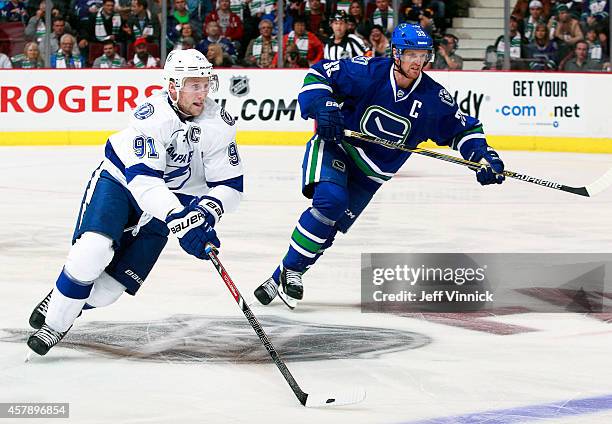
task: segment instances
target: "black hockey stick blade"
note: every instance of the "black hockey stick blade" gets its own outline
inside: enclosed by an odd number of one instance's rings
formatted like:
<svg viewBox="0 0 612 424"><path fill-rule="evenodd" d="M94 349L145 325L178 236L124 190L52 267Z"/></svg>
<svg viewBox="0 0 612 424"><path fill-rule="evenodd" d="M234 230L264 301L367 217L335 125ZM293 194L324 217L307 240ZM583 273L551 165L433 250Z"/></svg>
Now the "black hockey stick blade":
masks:
<svg viewBox="0 0 612 424"><path fill-rule="evenodd" d="M573 187L512 171L506 170L503 173L504 176L545 187L569 193L586 197L592 197L609 188L612 184L612 168L602 176L591 184L581 187ZM348 130L344 131L345 136L380 145L389 148L422 155L449 162L468 167L469 169L476 170L488 165L470 161L454 156L416 147L417 148L409 148L390 141L356 131Z"/></svg>
<svg viewBox="0 0 612 424"><path fill-rule="evenodd" d="M205 251L233 297L262 343L267 350L277 367L301 404L307 407L319 407L336 406L352 404L362 401L365 397L365 390L361 388L357 388L350 391L334 394L309 394L303 391L295 379L278 353L259 322L233 282L231 278L217 256L218 251L212 244L208 244Z"/></svg>

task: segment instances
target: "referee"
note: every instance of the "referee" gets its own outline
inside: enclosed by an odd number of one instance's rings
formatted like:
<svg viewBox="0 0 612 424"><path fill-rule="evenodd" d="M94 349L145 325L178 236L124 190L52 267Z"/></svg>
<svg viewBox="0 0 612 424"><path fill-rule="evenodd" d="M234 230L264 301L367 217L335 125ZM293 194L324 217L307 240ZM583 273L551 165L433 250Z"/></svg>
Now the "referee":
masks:
<svg viewBox="0 0 612 424"><path fill-rule="evenodd" d="M343 11L339 10L333 15L331 22L331 27L333 31L333 35L325 42L324 51L324 59L337 60L347 58L352 58L358 56L371 56L371 51L357 35L347 33L348 29L348 15Z"/></svg>

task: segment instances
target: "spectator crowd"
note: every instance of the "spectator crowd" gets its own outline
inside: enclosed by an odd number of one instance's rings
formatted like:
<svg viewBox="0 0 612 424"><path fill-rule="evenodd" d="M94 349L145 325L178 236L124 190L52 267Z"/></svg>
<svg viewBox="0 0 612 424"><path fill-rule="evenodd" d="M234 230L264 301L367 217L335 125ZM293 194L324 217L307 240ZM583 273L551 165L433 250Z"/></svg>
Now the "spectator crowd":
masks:
<svg viewBox="0 0 612 424"><path fill-rule="evenodd" d="M242 67L275 68L278 62L278 30L283 32L282 66L289 68L305 68L324 58L335 59L358 56L389 57L391 53L390 36L395 26L400 22L418 23L433 37L436 56L426 68L456 70L463 68L463 60L456 52L460 40L446 31L455 16L466 16L468 0L401 0L398 12L399 19L396 23L390 0L286 0L282 16L283 27L279 28L280 19L276 0L168 0L167 20L162 23L161 0L52 0L51 22L46 23L46 2L38 0L0 0L0 68L85 68L160 68L160 46L164 42L167 50L197 48L217 67ZM609 67L608 36L608 0L518 0L509 23L510 33L510 58L512 69L553 70L600 70ZM500 36L488 50L485 62L487 69L501 68L504 54L504 37ZM18 51L7 57L8 45L2 38L2 29L10 26L18 35L11 41L21 40ZM50 61L45 50L45 36L50 33ZM166 37L162 41L162 24L166 27Z"/></svg>
<svg viewBox="0 0 612 424"><path fill-rule="evenodd" d="M509 21L509 56L511 69L520 70L529 70L589 72L611 72L609 45L609 0L518 0ZM504 36L502 34L490 48L486 61L486 68L501 68L505 54Z"/></svg>
<svg viewBox="0 0 612 424"><path fill-rule="evenodd" d="M276 0L168 0L165 40L161 40L161 0L54 0L50 23L45 22L46 2L38 0L0 0L0 35L4 24L20 29L23 51L13 52L12 57L0 56L0 66L20 68L84 68L160 67L160 45L164 42L168 50L190 48L197 48L215 65L221 67L234 66L268 68L276 67L278 62L278 30L279 15ZM307 67L325 57L333 59L359 55L374 56L390 56L390 35L396 24L389 0L339 0L287 0L283 12L283 66L294 68ZM435 37L442 39L441 33L448 23L446 14L448 0L403 0L399 13L399 21L418 22ZM46 33L50 33L50 59L48 62L44 41ZM451 0L459 4L465 0Z"/></svg>

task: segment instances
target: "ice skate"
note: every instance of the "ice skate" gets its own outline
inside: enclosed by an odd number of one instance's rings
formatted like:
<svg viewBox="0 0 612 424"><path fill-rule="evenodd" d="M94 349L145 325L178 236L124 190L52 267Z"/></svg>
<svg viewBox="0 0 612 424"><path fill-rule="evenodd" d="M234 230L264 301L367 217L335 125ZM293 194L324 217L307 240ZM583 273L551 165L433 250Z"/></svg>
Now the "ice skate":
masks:
<svg viewBox="0 0 612 424"><path fill-rule="evenodd" d="M29 319L29 323L32 328L37 330L42 328L45 322L46 317L49 304L53 290L51 290L48 294L35 308L32 312Z"/></svg>
<svg viewBox="0 0 612 424"><path fill-rule="evenodd" d="M44 355L54 346L62 340L69 330L69 329L63 332L56 331L44 323L43 326L28 338L27 344L33 351L39 355Z"/></svg>
<svg viewBox="0 0 612 424"><path fill-rule="evenodd" d="M257 288L255 289L254 294L258 301L263 305L267 305L277 296L279 289L279 284L271 277L268 279Z"/></svg>
<svg viewBox="0 0 612 424"><path fill-rule="evenodd" d="M301 300L303 297L302 273L284 268L281 274L281 280L282 288L285 294L289 297L296 300Z"/></svg>

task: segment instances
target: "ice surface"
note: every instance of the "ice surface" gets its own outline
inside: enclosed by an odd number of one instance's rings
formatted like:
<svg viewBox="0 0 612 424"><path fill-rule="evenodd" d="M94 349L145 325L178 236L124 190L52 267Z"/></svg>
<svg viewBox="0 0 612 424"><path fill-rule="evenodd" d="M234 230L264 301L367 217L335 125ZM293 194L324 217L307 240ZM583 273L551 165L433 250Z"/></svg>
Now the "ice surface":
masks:
<svg viewBox="0 0 612 424"><path fill-rule="evenodd" d="M368 396L362 404L330 410L310 410L300 406L231 298L211 264L184 255L173 239L137 298L126 296L107 308L85 312L63 345L55 348L46 356L25 364L26 345L14 342L28 335L27 320L33 306L49 291L64 261L84 187L102 155L102 147L9 147L0 149L0 191L3 199L0 226L0 402L70 402L71 423L414 423L509 423L513 422L612 423L612 326L598 317L573 314L528 314L478 318L497 328L520 329L504 336L462 328L451 320L434 322L414 317L360 313L360 252L612 252L612 189L590 199L510 180L498 187L480 187L467 169L427 158L412 157L397 177L385 185L348 235L338 236L334 246L305 277L305 299L293 313L276 300L270 307L253 307L299 384L306 392L330 391L364 385ZM237 214L224 216L218 230L222 241L221 260L245 297L251 300L253 289L268 277L283 255L297 217L308 203L300 194L301 147L242 147L241 154L247 165L246 198ZM508 169L574 186L589 184L612 167L612 156L557 153L501 152Z"/></svg>

